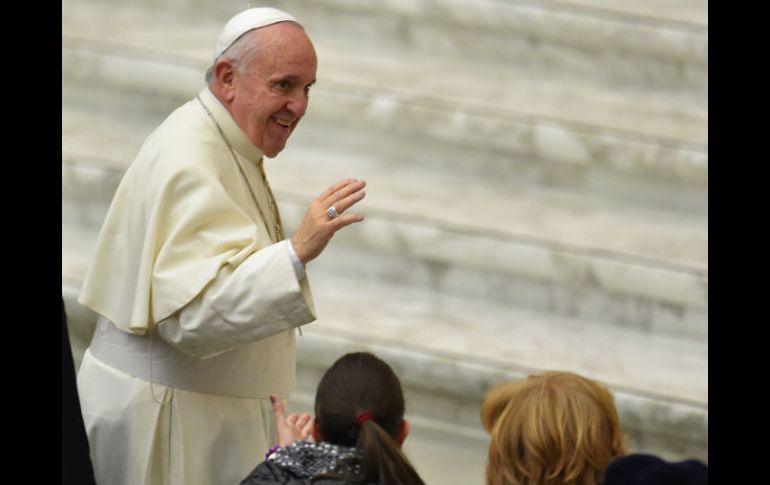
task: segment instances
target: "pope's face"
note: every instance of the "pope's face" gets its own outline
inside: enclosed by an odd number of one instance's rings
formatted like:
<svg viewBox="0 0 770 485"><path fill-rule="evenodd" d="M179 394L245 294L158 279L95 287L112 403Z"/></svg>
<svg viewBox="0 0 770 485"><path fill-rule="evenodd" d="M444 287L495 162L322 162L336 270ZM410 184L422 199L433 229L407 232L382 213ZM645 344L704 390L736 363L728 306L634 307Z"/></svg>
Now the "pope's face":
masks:
<svg viewBox="0 0 770 485"><path fill-rule="evenodd" d="M255 37L259 44L255 58L236 73L233 82L231 112L235 120L253 143L268 157L274 157L283 150L289 137L305 113L308 105L310 87L316 80L317 59L313 46L303 29L294 23L283 22L260 29Z"/></svg>

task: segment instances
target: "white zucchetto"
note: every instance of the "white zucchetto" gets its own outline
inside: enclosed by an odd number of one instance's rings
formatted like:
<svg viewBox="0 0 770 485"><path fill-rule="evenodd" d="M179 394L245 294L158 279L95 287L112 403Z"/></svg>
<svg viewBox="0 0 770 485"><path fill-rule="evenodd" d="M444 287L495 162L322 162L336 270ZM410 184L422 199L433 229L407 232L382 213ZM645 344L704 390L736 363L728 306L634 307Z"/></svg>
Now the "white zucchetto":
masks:
<svg viewBox="0 0 770 485"><path fill-rule="evenodd" d="M239 38L246 33L252 30L262 27L281 22L289 21L298 23L296 19L291 15L283 11L274 8L266 7L246 9L235 15L226 23L217 40L214 56L214 61Z"/></svg>

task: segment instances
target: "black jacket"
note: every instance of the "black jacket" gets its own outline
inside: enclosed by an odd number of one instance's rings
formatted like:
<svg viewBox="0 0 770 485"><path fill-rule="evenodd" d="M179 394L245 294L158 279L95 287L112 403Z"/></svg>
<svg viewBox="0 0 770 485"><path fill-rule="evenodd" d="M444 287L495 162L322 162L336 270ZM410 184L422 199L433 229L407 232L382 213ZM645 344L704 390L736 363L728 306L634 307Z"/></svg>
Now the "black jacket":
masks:
<svg viewBox="0 0 770 485"><path fill-rule="evenodd" d="M279 449L272 458L257 466L241 483L241 485L310 485L312 477L329 472L335 472L347 474L354 474L358 472L359 468L356 460L361 457L357 449L339 446L328 443L314 443L299 441L285 448ZM315 485L353 485L350 481L339 479L323 478L311 482Z"/></svg>

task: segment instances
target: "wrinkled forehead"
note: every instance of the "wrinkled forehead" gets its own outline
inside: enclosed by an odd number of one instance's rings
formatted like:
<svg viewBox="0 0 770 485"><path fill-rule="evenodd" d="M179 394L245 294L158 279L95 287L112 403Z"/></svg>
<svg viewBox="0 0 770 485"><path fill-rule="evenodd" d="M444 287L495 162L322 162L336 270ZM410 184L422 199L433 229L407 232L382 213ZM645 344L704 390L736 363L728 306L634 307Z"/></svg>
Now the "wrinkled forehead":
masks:
<svg viewBox="0 0 770 485"><path fill-rule="evenodd" d="M285 22L258 29L243 40L255 42L256 50L252 63L258 69L268 69L272 71L285 70L298 77L312 77L311 82L315 77L317 66L317 56L313 45L303 28L295 23Z"/></svg>

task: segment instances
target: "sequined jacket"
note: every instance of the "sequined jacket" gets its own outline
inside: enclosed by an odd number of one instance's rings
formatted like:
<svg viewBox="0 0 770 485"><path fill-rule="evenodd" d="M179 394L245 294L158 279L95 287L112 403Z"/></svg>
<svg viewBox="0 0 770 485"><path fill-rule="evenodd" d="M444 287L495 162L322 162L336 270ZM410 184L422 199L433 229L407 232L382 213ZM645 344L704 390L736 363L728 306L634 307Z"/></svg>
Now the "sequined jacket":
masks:
<svg viewBox="0 0 770 485"><path fill-rule="evenodd" d="M242 481L240 485L265 485L272 484L291 485L310 484L312 477L330 472L352 475L359 473L359 465L355 463L356 458L360 458L360 452L355 448L344 447L328 443L313 443L302 441L298 441L287 447L279 449L270 459L260 464ZM323 478L311 482L315 485L353 485L351 481L329 478Z"/></svg>

